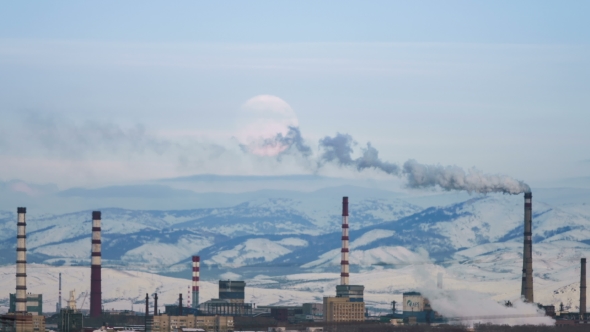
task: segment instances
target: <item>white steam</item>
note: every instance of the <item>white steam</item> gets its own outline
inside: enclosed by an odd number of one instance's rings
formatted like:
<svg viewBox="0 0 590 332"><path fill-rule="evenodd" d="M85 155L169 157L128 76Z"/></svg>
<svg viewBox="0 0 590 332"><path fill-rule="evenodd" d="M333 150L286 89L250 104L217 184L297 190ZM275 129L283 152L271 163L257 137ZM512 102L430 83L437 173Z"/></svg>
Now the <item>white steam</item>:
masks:
<svg viewBox="0 0 590 332"><path fill-rule="evenodd" d="M474 192L479 193L496 193L517 194L530 192L530 187L523 182L504 175L495 175L485 174L473 167L466 172L461 168L457 166L427 165L421 164L414 160L408 160L403 167L403 173L407 180L407 186L410 188L429 188L437 186L445 190L462 190L470 193Z"/></svg>
<svg viewBox="0 0 590 332"><path fill-rule="evenodd" d="M496 302L487 295L468 290L443 290L432 287L420 290L421 294L429 299L432 309L448 319L450 323L454 322L466 325L472 325L476 323L488 323L496 325L554 325L554 320L546 315L543 310L538 308L536 304L532 303L525 303L519 300L513 302L512 307L508 307L501 303Z"/></svg>

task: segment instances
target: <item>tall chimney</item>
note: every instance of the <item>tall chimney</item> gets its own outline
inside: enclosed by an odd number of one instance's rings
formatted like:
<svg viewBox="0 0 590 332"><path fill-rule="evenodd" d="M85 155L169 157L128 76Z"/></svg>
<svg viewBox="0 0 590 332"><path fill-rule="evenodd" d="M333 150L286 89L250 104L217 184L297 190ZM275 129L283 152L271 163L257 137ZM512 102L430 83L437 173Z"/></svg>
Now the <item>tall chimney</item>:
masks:
<svg viewBox="0 0 590 332"><path fill-rule="evenodd" d="M521 291L521 295L524 299L525 302L534 302L533 293L533 280L532 257L532 192L527 192L524 196L525 200L524 209L524 238L523 261L523 270Z"/></svg>
<svg viewBox="0 0 590 332"><path fill-rule="evenodd" d="M17 254L16 293L16 305L15 312L21 314L25 314L27 311L26 301L27 303L26 270L26 207L17 207Z"/></svg>
<svg viewBox="0 0 590 332"><path fill-rule="evenodd" d="M59 290L58 307L58 312L61 311L62 305L62 284L61 273L59 273Z"/></svg>
<svg viewBox="0 0 590 332"><path fill-rule="evenodd" d="M154 316L157 316L158 314L158 296L156 292L154 295Z"/></svg>
<svg viewBox="0 0 590 332"><path fill-rule="evenodd" d="M193 308L197 309L199 304L199 292L200 270L200 256L192 256L192 308Z"/></svg>
<svg viewBox="0 0 590 332"><path fill-rule="evenodd" d="M102 312L101 308L102 304L101 295L102 292L101 287L101 211L92 211L92 245L91 268L91 282L90 305L90 317L100 317Z"/></svg>
<svg viewBox="0 0 590 332"><path fill-rule="evenodd" d="M348 197L343 197L342 206L342 238L341 261L341 285L349 285L349 239L348 208Z"/></svg>
<svg viewBox="0 0 590 332"><path fill-rule="evenodd" d="M579 310L580 314L580 319L584 319L584 317L583 317L586 313L586 258L581 258L581 270L580 291L580 306Z"/></svg>
<svg viewBox="0 0 590 332"><path fill-rule="evenodd" d="M179 293L179 316L182 316L183 303L182 298L182 293Z"/></svg>

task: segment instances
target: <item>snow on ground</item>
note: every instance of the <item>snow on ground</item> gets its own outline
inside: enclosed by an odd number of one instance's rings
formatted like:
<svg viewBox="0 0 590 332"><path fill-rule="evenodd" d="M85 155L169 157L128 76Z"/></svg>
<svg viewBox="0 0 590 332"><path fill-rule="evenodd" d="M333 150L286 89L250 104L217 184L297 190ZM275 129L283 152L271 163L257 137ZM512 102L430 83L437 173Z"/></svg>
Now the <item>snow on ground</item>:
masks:
<svg viewBox="0 0 590 332"><path fill-rule="evenodd" d="M217 253L209 259L205 260L207 264L215 264L235 268L258 262L268 262L293 251L280 244L283 244L291 246L299 244L307 243L306 241L296 242L288 239L284 239L280 241L273 241L262 238L257 238L255 239L248 239L243 243L235 246L231 249L221 251ZM290 240L286 242L281 242L286 240Z"/></svg>
<svg viewBox="0 0 590 332"><path fill-rule="evenodd" d="M144 262L148 262L151 264L155 264L168 265L172 263L176 263L186 258L186 252L197 252L213 244L213 239L205 238L198 236L184 236L179 239L177 243L160 243L159 238L149 243L144 244L125 253L122 257L122 261L131 263Z"/></svg>

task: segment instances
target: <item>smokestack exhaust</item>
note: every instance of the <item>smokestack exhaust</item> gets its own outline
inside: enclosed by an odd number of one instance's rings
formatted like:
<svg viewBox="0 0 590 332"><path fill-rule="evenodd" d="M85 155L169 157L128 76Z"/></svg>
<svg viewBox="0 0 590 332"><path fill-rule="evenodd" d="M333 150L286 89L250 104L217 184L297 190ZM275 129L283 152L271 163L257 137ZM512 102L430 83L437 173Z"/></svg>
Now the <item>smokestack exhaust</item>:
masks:
<svg viewBox="0 0 590 332"><path fill-rule="evenodd" d="M16 293L16 305L15 312L19 314L25 314L27 311L26 301L27 303L26 270L26 207L17 207L17 254Z"/></svg>
<svg viewBox="0 0 590 332"><path fill-rule="evenodd" d="M192 256L192 308L193 308L197 309L199 304L199 292L200 270L200 256Z"/></svg>
<svg viewBox="0 0 590 332"><path fill-rule="evenodd" d="M341 285L349 285L349 241L348 206L348 197L343 197L342 204L342 238L341 261Z"/></svg>
<svg viewBox="0 0 590 332"><path fill-rule="evenodd" d="M533 280L532 257L532 192L526 192L524 196L525 200L524 209L524 237L523 260L523 270L521 291L521 295L525 302L534 302L533 291Z"/></svg>
<svg viewBox="0 0 590 332"><path fill-rule="evenodd" d="M586 258L581 258L581 270L580 291L580 306L579 310L580 314L580 319L584 321L584 316L586 313Z"/></svg>
<svg viewBox="0 0 590 332"><path fill-rule="evenodd" d="M102 293L101 286L101 211L92 211L92 245L91 268L91 282L90 305L90 317L100 317L102 313L102 301L101 297Z"/></svg>

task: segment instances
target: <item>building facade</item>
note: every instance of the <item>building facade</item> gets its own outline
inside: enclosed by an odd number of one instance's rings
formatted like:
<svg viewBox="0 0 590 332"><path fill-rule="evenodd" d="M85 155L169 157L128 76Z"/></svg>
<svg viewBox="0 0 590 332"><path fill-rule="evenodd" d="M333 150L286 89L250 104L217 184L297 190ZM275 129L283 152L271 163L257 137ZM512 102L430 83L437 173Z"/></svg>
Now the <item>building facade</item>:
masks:
<svg viewBox="0 0 590 332"><path fill-rule="evenodd" d="M234 324L233 317L229 316L194 316L196 315L178 316L158 315L153 317L152 332L176 332L180 331L184 328L189 329L202 329L208 332L221 332L232 331L234 328Z"/></svg>
<svg viewBox="0 0 590 332"><path fill-rule="evenodd" d="M342 297L324 297L323 302L324 322L361 322L365 320L365 302L351 302L350 298Z"/></svg>
<svg viewBox="0 0 590 332"><path fill-rule="evenodd" d="M43 309L42 305L43 303L43 299L42 294L32 294L28 293L26 299L26 307L28 313L33 313L39 315L43 315ZM9 312L15 312L16 308L16 294L9 294Z"/></svg>
<svg viewBox="0 0 590 332"><path fill-rule="evenodd" d="M27 313L23 314L9 313L5 315L0 315L0 327L3 331L26 332L45 332L45 318L43 315L39 315Z"/></svg>

